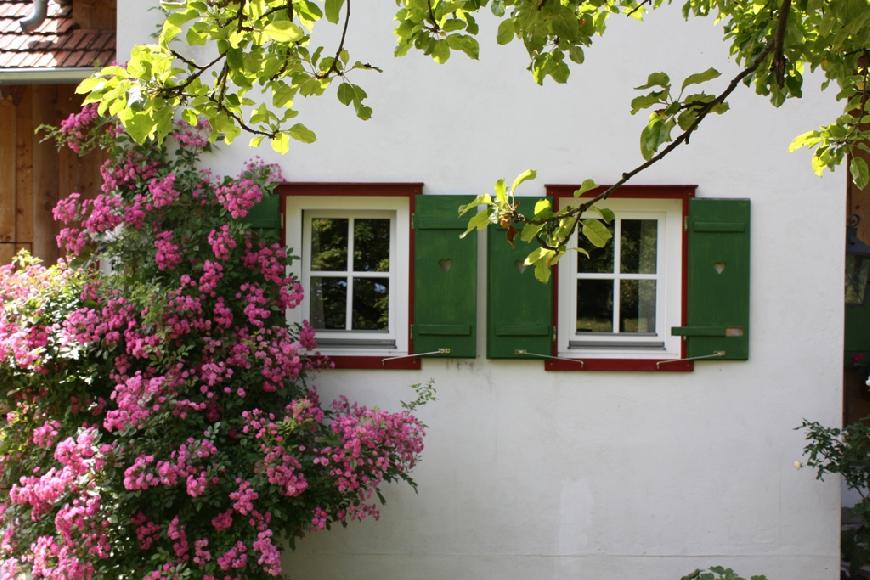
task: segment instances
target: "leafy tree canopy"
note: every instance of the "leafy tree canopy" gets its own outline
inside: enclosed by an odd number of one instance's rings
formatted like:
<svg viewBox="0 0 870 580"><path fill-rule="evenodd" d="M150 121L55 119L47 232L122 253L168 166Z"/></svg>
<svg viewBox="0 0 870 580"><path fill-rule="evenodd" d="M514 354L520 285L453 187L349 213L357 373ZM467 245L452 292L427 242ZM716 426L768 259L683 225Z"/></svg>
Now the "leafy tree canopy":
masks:
<svg viewBox="0 0 870 580"><path fill-rule="evenodd" d="M161 140L171 132L176 113L192 125L205 118L215 130L211 137L229 142L248 132L252 147L268 141L276 152L287 153L292 140L310 143L317 137L298 117L294 102L300 97L322 96L334 84L337 99L364 120L373 115L357 73L381 69L353 58L346 47L353 0L161 0L165 20L155 43L135 47L126 66L110 66L81 84L78 92L87 93L86 102L99 102L99 112L117 117L135 141ZM652 72L631 103L631 113L649 113L639 141L645 163L628 171L610 188L598 188L588 179L576 195L592 192L579 207L557 211L544 202L532 215L519 214L513 200L514 187L535 175L530 171L519 176L511 189L500 179L493 194L481 195L466 212L484 206L469 220L469 228L484 228L493 223L540 245L528 258L540 279L546 279L576 230L580 230L580 247L605 245L610 236L603 224L613 217L607 212L592 212L592 205L687 141L707 115L727 112L729 95L743 82L778 107L790 98L801 98L805 72L821 70L825 89L843 105L842 114L826 124L796 137L789 148L813 150L812 167L818 175L848 159L853 180L861 188L870 180L867 163L857 152L870 152L870 89L867 82L870 52L870 2L864 0L684 0L682 7L685 18L710 17L720 23L732 57L742 68L719 94L705 87L721 73L712 67L677 80L662 72ZM478 19L485 10L498 20L497 43L521 42L529 55L528 68L535 83L568 82L572 63L583 63L585 49L606 31L610 18L627 17L642 20L647 13L672 2L662 0L396 0L396 56L417 50L444 64L456 53L478 59ZM320 46L311 38L316 26L338 26L341 35L335 46Z"/></svg>

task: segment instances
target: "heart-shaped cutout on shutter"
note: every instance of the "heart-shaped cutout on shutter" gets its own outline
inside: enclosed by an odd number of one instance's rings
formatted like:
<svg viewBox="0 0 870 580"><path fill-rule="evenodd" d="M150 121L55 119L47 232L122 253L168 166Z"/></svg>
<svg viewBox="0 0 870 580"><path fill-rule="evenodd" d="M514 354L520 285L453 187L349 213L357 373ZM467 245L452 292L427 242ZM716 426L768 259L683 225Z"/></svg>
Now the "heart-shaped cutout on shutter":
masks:
<svg viewBox="0 0 870 580"><path fill-rule="evenodd" d="M442 271L447 272L452 268L452 260L448 258L442 258L444 259L440 259L438 263L439 267Z"/></svg>
<svg viewBox="0 0 870 580"><path fill-rule="evenodd" d="M725 268L725 263L723 262L717 262L715 263L714 264L714 268L717 274L721 275L724 272Z"/></svg>
<svg viewBox="0 0 870 580"><path fill-rule="evenodd" d="M527 266L524 260L515 260L515 265L517 269L520 273L524 273L524 270L525 272Z"/></svg>

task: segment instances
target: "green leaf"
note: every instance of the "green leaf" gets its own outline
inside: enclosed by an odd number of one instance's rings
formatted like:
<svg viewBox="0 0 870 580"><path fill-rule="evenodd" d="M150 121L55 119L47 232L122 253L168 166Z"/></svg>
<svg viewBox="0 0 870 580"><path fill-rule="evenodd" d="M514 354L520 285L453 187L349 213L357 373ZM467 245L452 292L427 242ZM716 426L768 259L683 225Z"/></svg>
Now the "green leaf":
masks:
<svg viewBox="0 0 870 580"><path fill-rule="evenodd" d="M551 203L549 199L542 199L537 201L535 205L534 212L536 218L540 216L546 215L552 215L552 209Z"/></svg>
<svg viewBox="0 0 870 580"><path fill-rule="evenodd" d="M584 180L579 188L573 192L573 197L579 198L585 193L597 187L597 185L595 181L591 179Z"/></svg>
<svg viewBox="0 0 870 580"><path fill-rule="evenodd" d="M450 55L450 49L449 45L446 40L436 41L432 52L432 58L439 64L443 64L449 59Z"/></svg>
<svg viewBox="0 0 870 580"><path fill-rule="evenodd" d="M325 16L327 21L334 24L339 22L339 17L341 9L344 3L344 0L325 0Z"/></svg>
<svg viewBox="0 0 870 580"><path fill-rule="evenodd" d="M184 109L182 112L182 118L190 125L194 127L198 125L198 117L195 111L188 109Z"/></svg>
<svg viewBox="0 0 870 580"><path fill-rule="evenodd" d="M643 130L641 134L640 144L641 152L645 160L649 160L653 157L660 146L671 139L670 133L675 125L674 120L664 120L652 113L650 122Z"/></svg>
<svg viewBox="0 0 870 580"><path fill-rule="evenodd" d="M459 50L463 52L472 59L477 60L479 57L479 45L476 39L471 36L463 34L452 34L447 37L448 47L453 50Z"/></svg>
<svg viewBox="0 0 870 580"><path fill-rule="evenodd" d="M610 229L597 219L585 219L581 221L582 225L581 232L584 237L593 245L600 248L606 245L612 236Z"/></svg>
<svg viewBox="0 0 870 580"><path fill-rule="evenodd" d="M506 45L513 39L515 31L514 23L512 19L508 19L501 22L498 28L496 37L498 45Z"/></svg>
<svg viewBox="0 0 870 580"><path fill-rule="evenodd" d="M695 84L700 84L713 79L717 78L722 75L715 68L711 67L702 72L689 75L682 83L682 89L684 89L688 86Z"/></svg>
<svg viewBox="0 0 870 580"><path fill-rule="evenodd" d="M669 92L662 90L635 97L631 102L631 114L635 114L641 110L657 104L663 104Z"/></svg>
<svg viewBox="0 0 870 580"><path fill-rule="evenodd" d="M291 86L282 83L273 89L273 94L272 101L274 106L281 108L292 106L292 102L295 92Z"/></svg>
<svg viewBox="0 0 870 580"><path fill-rule="evenodd" d="M344 105L348 107L354 98L354 92L351 84L347 83L341 83L338 88L337 94L338 100Z"/></svg>
<svg viewBox="0 0 870 580"><path fill-rule="evenodd" d="M536 178L536 171L532 169L527 169L517 176L513 183L511 187L511 192L515 193L517 188L523 183L528 180L532 180Z"/></svg>
<svg viewBox="0 0 870 580"><path fill-rule="evenodd" d="M534 265L543 258L545 254L548 250L542 247L538 247L531 251L525 259L524 261L525 265Z"/></svg>
<svg viewBox="0 0 870 580"><path fill-rule="evenodd" d="M466 237L469 233L475 230L483 230L487 228L490 222L491 209L488 207L479 212L468 221L467 228L460 236L462 238Z"/></svg>
<svg viewBox="0 0 870 580"><path fill-rule="evenodd" d="M495 184L494 190L496 195L496 198L499 204L508 204L508 199L505 180L500 178Z"/></svg>
<svg viewBox="0 0 870 580"><path fill-rule="evenodd" d="M75 90L75 94L83 94L101 90L105 87L107 83L106 79L99 76L91 76L81 81Z"/></svg>
<svg viewBox="0 0 870 580"><path fill-rule="evenodd" d="M788 147L788 152L793 152L800 148L811 147L818 143L820 139L818 132L814 130L812 130L801 134L794 138Z"/></svg>
<svg viewBox="0 0 870 580"><path fill-rule="evenodd" d="M479 205L484 204L490 204L492 199L490 195L486 194L481 194L476 197L470 202L466 204L462 205L458 208L458 215L463 215L471 210L476 209Z"/></svg>
<svg viewBox="0 0 870 580"><path fill-rule="evenodd" d="M542 228L542 226L533 224L525 224L522 228L520 232L520 240L524 242L529 242L534 239L537 234Z"/></svg>
<svg viewBox="0 0 870 580"><path fill-rule="evenodd" d="M139 144L143 144L151 133L155 126L153 121L147 113L131 113L125 118L121 118L122 123L130 136Z"/></svg>
<svg viewBox="0 0 870 580"><path fill-rule="evenodd" d="M860 189L865 188L870 180L870 173L867 162L864 158L857 156L851 158L851 161L849 167L853 183Z"/></svg>
<svg viewBox="0 0 870 580"><path fill-rule="evenodd" d="M316 139L316 134L301 123L295 123L288 131L290 137L298 141L305 143L313 143Z"/></svg>
<svg viewBox="0 0 870 580"><path fill-rule="evenodd" d="M288 44L293 43L301 39L305 36L304 30L294 23L287 21L275 21L267 25L263 31L263 35L266 39L275 41L284 44Z"/></svg>
<svg viewBox="0 0 870 580"><path fill-rule="evenodd" d="M551 271L548 262L544 260L536 262L534 273L537 280L542 283L547 283L551 276Z"/></svg>
<svg viewBox="0 0 870 580"><path fill-rule="evenodd" d="M271 139L271 146L274 151L281 154L286 154L289 150L289 136L285 133L281 133Z"/></svg>
<svg viewBox="0 0 870 580"><path fill-rule="evenodd" d="M661 72L655 72L650 74L646 83L635 88L635 90L643 90L648 89L654 86L658 86L666 89L670 89L670 80L668 74Z"/></svg>

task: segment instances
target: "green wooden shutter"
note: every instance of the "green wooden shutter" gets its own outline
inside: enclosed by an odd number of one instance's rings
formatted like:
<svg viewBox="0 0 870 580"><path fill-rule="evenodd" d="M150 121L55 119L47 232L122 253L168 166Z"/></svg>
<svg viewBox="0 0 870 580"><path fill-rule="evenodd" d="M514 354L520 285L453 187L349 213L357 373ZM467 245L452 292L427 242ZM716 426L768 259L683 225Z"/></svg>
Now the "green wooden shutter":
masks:
<svg viewBox="0 0 870 580"><path fill-rule="evenodd" d="M553 335L552 306L552 280L546 284L538 282L534 275L534 267L524 267L524 259L537 245L516 239L514 248L506 241L504 229L490 228L488 232L487 261L487 357L491 359L527 359L540 360L540 355L551 354ZM532 213L536 199L520 199L520 211Z"/></svg>
<svg viewBox="0 0 870 580"><path fill-rule="evenodd" d="M476 354L476 290L477 268L477 236L475 231L461 240L459 236L465 229L468 216L458 216L458 207L473 200L472 196L445 196L417 195L413 219L414 235L414 323L412 329L414 353L442 352L432 356L444 358L474 358Z"/></svg>
<svg viewBox="0 0 870 580"><path fill-rule="evenodd" d="M715 359L746 360L749 356L750 243L750 201L746 199L702 199L690 199L688 225L688 325L673 328L673 334L687 337L687 357L702 357L724 352Z"/></svg>
<svg viewBox="0 0 870 580"><path fill-rule="evenodd" d="M251 208L244 220L246 222L256 229L269 232L280 237L281 227L281 217L279 205L279 196L275 195L266 195L260 203Z"/></svg>

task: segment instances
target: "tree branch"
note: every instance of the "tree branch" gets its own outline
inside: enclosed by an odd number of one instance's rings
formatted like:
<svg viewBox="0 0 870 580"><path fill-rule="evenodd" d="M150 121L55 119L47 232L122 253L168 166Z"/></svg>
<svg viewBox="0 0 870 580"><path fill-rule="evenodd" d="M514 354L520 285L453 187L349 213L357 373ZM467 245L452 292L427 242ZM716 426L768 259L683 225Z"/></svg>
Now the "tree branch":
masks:
<svg viewBox="0 0 870 580"><path fill-rule="evenodd" d="M631 16L641 9L643 6L651 4L651 0L643 0L639 3L629 11L626 14L626 16Z"/></svg>
<svg viewBox="0 0 870 580"><path fill-rule="evenodd" d="M346 0L345 5L345 19L340 41L331 64L329 68L324 72L316 75L316 78L321 79L327 78L332 74L338 72L338 64L340 61L340 55L344 48L349 22L351 15L351 0Z"/></svg>
<svg viewBox="0 0 870 580"><path fill-rule="evenodd" d="M787 22L791 5L791 0L784 0L778 16L778 23L773 42L773 58L771 68L775 76L777 84L781 89L784 85L785 80L786 60L784 54L784 42Z"/></svg>
<svg viewBox="0 0 870 580"><path fill-rule="evenodd" d="M767 44L756 56L748 66L732 79L724 90L713 100L699 108L697 117L693 123L665 148L647 161L623 174L618 181L594 197L578 206L570 208L559 214L555 217L562 218L572 216L578 218L593 205L608 198L615 191L624 185L635 176L661 160L681 145L687 142L689 138L714 107L723 103L743 80L754 73L769 54L773 48L773 44ZM531 219L523 222L534 225L545 225L551 220L543 219L537 220ZM545 244L539 236L538 241L547 249L555 250L559 248ZM570 234L572 234L577 225L576 223ZM539 235L546 235L546 232L540 232Z"/></svg>
<svg viewBox="0 0 870 580"><path fill-rule="evenodd" d="M225 54L221 53L210 62L204 65L200 65L194 61L185 57L181 54L174 50L170 50L170 53L176 58L180 60L189 66L196 69L196 72L186 78L182 84L166 89L166 94L174 93L176 96L180 96L184 89L222 59L225 59Z"/></svg>

